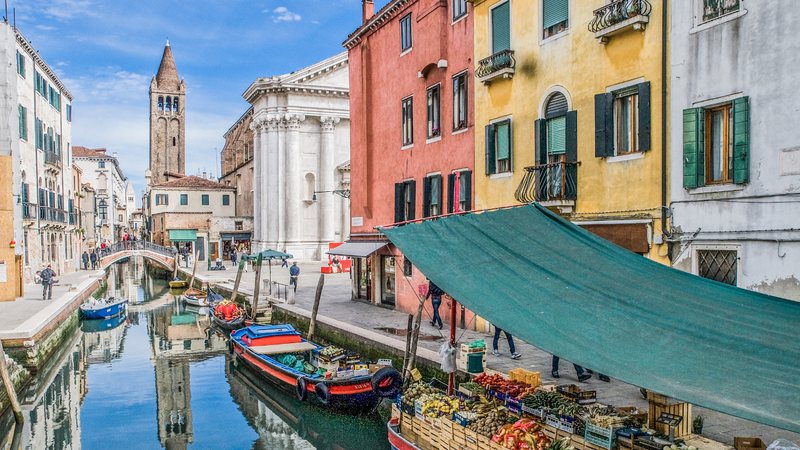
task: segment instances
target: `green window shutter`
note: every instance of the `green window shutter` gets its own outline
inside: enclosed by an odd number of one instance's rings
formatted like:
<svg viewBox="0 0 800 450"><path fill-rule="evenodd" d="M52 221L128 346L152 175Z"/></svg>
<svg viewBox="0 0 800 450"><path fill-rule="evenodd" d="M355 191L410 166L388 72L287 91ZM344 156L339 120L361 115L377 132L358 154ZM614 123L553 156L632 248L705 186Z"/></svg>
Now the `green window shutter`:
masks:
<svg viewBox="0 0 800 450"><path fill-rule="evenodd" d="M416 197L416 182L417 181L413 180L408 183L406 188L410 190L411 206L408 216L410 221L411 220L415 219Z"/></svg>
<svg viewBox="0 0 800 450"><path fill-rule="evenodd" d="M542 165L547 164L547 134L546 125L547 121L544 119L539 119L534 122L535 136L535 161L537 165Z"/></svg>
<svg viewBox="0 0 800 450"><path fill-rule="evenodd" d="M472 171L462 171L460 176L464 181L463 189L465 198L465 210L467 211L472 210L472 181L471 183L472 175Z"/></svg>
<svg viewBox="0 0 800 450"><path fill-rule="evenodd" d="M431 177L424 177L423 180L423 217L430 217L431 191Z"/></svg>
<svg viewBox="0 0 800 450"><path fill-rule="evenodd" d="M704 110L701 108L690 108L683 111L683 187L689 189L700 187L704 185L705 178L704 165Z"/></svg>
<svg viewBox="0 0 800 450"><path fill-rule="evenodd" d="M569 0L543 0L543 28L548 28L552 26L568 20L568 16L569 8L568 10Z"/></svg>
<svg viewBox="0 0 800 450"><path fill-rule="evenodd" d="M577 129L578 125L577 118L577 111L568 111L566 117L566 160L569 162L577 162L577 152L578 148L577 143Z"/></svg>
<svg viewBox="0 0 800 450"><path fill-rule="evenodd" d="M26 124L27 116L27 112L25 107L20 104L18 108L19 112L19 135L21 139L27 140L27 122Z"/></svg>
<svg viewBox="0 0 800 450"><path fill-rule="evenodd" d="M496 173L495 148L495 127L493 123L485 127L485 171L486 175L490 175Z"/></svg>
<svg viewBox="0 0 800 450"><path fill-rule="evenodd" d="M510 49L510 2L508 1L491 10L492 44L492 54L497 53L501 51Z"/></svg>
<svg viewBox="0 0 800 450"><path fill-rule="evenodd" d="M443 198L443 194L442 183L443 179L441 175L437 175L436 178L437 183L437 187L436 198L438 202L439 213L441 216L443 208L442 202Z"/></svg>
<svg viewBox="0 0 800 450"><path fill-rule="evenodd" d="M742 97L733 100L733 182L736 184L743 184L749 182L749 148L750 140L749 136L750 128L749 97Z"/></svg>
<svg viewBox="0 0 800 450"><path fill-rule="evenodd" d="M403 213L404 187L405 187L404 183L395 183L395 199L394 218L394 222L397 223L403 221Z"/></svg>
<svg viewBox="0 0 800 450"><path fill-rule="evenodd" d="M637 85L638 91L638 151L648 151L651 147L651 112L650 89L650 82L644 82Z"/></svg>
<svg viewBox="0 0 800 450"><path fill-rule="evenodd" d="M564 154L566 151L566 116L562 116L547 120L547 151L549 155L556 154Z"/></svg>
<svg viewBox="0 0 800 450"><path fill-rule="evenodd" d="M459 199L454 199L455 179L455 175L456 174L452 173L447 176L448 193L447 202L447 213L452 213L454 210L454 201L457 201Z"/></svg>
<svg viewBox="0 0 800 450"><path fill-rule="evenodd" d="M497 159L503 159L510 158L511 144L510 121L504 121L497 124L496 132L497 134Z"/></svg>
<svg viewBox="0 0 800 450"><path fill-rule="evenodd" d="M602 157L612 156L614 152L613 138L614 134L613 111L614 93L595 94L595 157Z"/></svg>

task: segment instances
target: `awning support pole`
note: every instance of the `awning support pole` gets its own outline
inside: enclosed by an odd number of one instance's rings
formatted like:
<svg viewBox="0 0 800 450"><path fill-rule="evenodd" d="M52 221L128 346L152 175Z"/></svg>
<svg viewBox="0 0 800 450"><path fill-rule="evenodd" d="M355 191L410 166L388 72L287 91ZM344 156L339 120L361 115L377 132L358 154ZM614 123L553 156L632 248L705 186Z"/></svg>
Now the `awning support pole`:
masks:
<svg viewBox="0 0 800 450"><path fill-rule="evenodd" d="M448 296L450 299L450 346L455 349L456 331L456 302L453 298ZM455 371L449 374L448 379L448 395L453 395L454 391L455 381Z"/></svg>

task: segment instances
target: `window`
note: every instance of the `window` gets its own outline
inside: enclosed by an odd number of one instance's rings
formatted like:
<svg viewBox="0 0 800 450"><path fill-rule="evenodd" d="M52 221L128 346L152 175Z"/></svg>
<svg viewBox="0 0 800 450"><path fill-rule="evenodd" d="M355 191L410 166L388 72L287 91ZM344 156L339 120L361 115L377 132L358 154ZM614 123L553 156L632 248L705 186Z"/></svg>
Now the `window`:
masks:
<svg viewBox="0 0 800 450"><path fill-rule="evenodd" d="M543 38L547 38L560 33L566 30L568 26L569 0L542 0L543 16Z"/></svg>
<svg viewBox="0 0 800 450"><path fill-rule="evenodd" d="M168 205L168 195L166 194L157 194L155 195L156 205Z"/></svg>
<svg viewBox="0 0 800 450"><path fill-rule="evenodd" d="M67 104L66 107L66 118L67 122L71 122L72 120L72 106L71 104Z"/></svg>
<svg viewBox="0 0 800 450"><path fill-rule="evenodd" d="M413 274L413 266L411 262L408 258L404 258L403 267L403 273L405 277L411 277Z"/></svg>
<svg viewBox="0 0 800 450"><path fill-rule="evenodd" d="M405 146L413 144L413 97L409 97L402 100L401 104L402 116L402 145Z"/></svg>
<svg viewBox="0 0 800 450"><path fill-rule="evenodd" d="M124 215L120 214L118 216L118 222L123 222L123 216Z"/></svg>
<svg viewBox="0 0 800 450"><path fill-rule="evenodd" d="M500 173L511 172L512 168L511 162L512 152L511 129L511 120L507 119L486 126L486 174L488 175Z"/></svg>
<svg viewBox="0 0 800 450"><path fill-rule="evenodd" d="M16 55L17 73L23 78L27 77L26 76L26 64L24 55L21 52L17 51Z"/></svg>
<svg viewBox="0 0 800 450"><path fill-rule="evenodd" d="M605 157L622 155L650 150L650 82L644 82L609 93L597 94L595 98L595 157Z"/></svg>
<svg viewBox="0 0 800 450"><path fill-rule="evenodd" d="M176 137L173 137L172 140L172 145L175 146L176 146Z"/></svg>
<svg viewBox="0 0 800 450"><path fill-rule="evenodd" d="M423 217L429 217L441 215L442 211L441 207L442 203L442 191L441 187L442 183L442 176L437 174L438 175L430 175L423 179Z"/></svg>
<svg viewBox="0 0 800 450"><path fill-rule="evenodd" d="M467 0L453 0L453 19L454 21L463 16L467 13Z"/></svg>
<svg viewBox="0 0 800 450"><path fill-rule="evenodd" d="M201 197L201 204L204 206L208 206L209 204L209 195L207 194L202 194Z"/></svg>
<svg viewBox="0 0 800 450"><path fill-rule="evenodd" d="M450 213L468 211L472 209L471 180L472 172L468 170L463 170L452 173L448 175L448 193L447 212Z"/></svg>
<svg viewBox="0 0 800 450"><path fill-rule="evenodd" d="M430 138L440 136L441 132L440 127L440 85L437 84L427 90L427 137Z"/></svg>
<svg viewBox="0 0 800 450"><path fill-rule="evenodd" d="M455 131L465 129L467 128L468 109L467 96L467 72L456 75L453 79L453 130Z"/></svg>
<svg viewBox="0 0 800 450"><path fill-rule="evenodd" d="M510 7L509 0L496 6L491 9L491 19L492 55L505 50L510 50L511 46L510 38L511 34L510 29Z"/></svg>
<svg viewBox="0 0 800 450"><path fill-rule="evenodd" d="M402 222L415 219L415 190L416 184L414 180L410 180L395 184L395 222Z"/></svg>
<svg viewBox="0 0 800 450"><path fill-rule="evenodd" d="M182 206L188 205L188 194L180 194L180 205L184 205Z"/></svg>
<svg viewBox="0 0 800 450"><path fill-rule="evenodd" d="M703 21L709 21L728 14L739 11L740 7L740 0L703 0Z"/></svg>
<svg viewBox="0 0 800 450"><path fill-rule="evenodd" d="M736 250L697 250L698 276L735 286L737 285L738 258Z"/></svg>
<svg viewBox="0 0 800 450"><path fill-rule="evenodd" d="M235 230L239 231L243 230L243 221L235 221Z"/></svg>
<svg viewBox="0 0 800 450"><path fill-rule="evenodd" d="M43 125L40 119L35 118L35 146L37 150L43 149Z"/></svg>
<svg viewBox="0 0 800 450"><path fill-rule="evenodd" d="M222 197L222 205L225 206L229 206L230 204L230 195L228 194L223 194Z"/></svg>
<svg viewBox="0 0 800 450"><path fill-rule="evenodd" d="M164 98L163 96L159 96L157 101L157 105L158 111L164 111Z"/></svg>
<svg viewBox="0 0 800 450"><path fill-rule="evenodd" d="M166 99L165 108L167 112L171 112L172 110L172 100L171 96L167 96Z"/></svg>
<svg viewBox="0 0 800 450"><path fill-rule="evenodd" d="M18 105L18 110L19 118L18 116L19 126L19 137L23 140L27 140L27 108L21 105Z"/></svg>
<svg viewBox="0 0 800 450"><path fill-rule="evenodd" d="M684 187L688 189L714 184L723 184L727 183L744 184L749 181L749 128L750 118L748 97L740 97L731 102L704 108L691 108L684 111L683 123L684 143L684 168Z"/></svg>
<svg viewBox="0 0 800 450"><path fill-rule="evenodd" d="M103 169L106 167L106 161L102 161L102 160L98 162L98 168Z"/></svg>
<svg viewBox="0 0 800 450"><path fill-rule="evenodd" d="M37 71L35 71L34 80L35 88L36 92L43 96L43 97L47 98L48 91L48 87L47 82L41 74Z"/></svg>
<svg viewBox="0 0 800 450"><path fill-rule="evenodd" d="M412 31L411 14L409 14L400 19L401 39L401 51L404 52L412 48Z"/></svg>
<svg viewBox="0 0 800 450"><path fill-rule="evenodd" d="M637 119L637 106L638 94L634 93L626 93L616 97L614 101L614 117L615 143L614 147L615 151L615 155L625 154L637 151L636 135Z"/></svg>
<svg viewBox="0 0 800 450"><path fill-rule="evenodd" d="M98 203L98 208L99 216L101 220L107 220L107 205L105 201L106 200L100 200Z"/></svg>
<svg viewBox="0 0 800 450"><path fill-rule="evenodd" d="M179 108L178 109L179 104L179 100L178 97L174 97L173 100L173 111L177 112Z"/></svg>

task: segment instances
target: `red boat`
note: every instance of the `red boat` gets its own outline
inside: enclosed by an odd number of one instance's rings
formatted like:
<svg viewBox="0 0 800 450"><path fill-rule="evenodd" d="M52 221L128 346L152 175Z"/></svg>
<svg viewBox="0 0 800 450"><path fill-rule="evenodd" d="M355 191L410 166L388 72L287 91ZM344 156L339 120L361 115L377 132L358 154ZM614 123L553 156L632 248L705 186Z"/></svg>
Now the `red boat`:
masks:
<svg viewBox="0 0 800 450"><path fill-rule="evenodd" d="M399 431L399 422L397 418L393 418L387 423L388 435L388 440L392 450L422 450L414 444L403 437Z"/></svg>

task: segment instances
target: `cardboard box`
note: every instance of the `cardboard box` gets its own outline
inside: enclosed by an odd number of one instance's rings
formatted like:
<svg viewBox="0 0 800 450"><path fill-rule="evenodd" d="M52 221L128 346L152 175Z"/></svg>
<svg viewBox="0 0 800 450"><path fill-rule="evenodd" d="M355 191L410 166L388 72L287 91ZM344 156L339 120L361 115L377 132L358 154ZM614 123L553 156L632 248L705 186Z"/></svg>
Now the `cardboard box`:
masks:
<svg viewBox="0 0 800 450"><path fill-rule="evenodd" d="M734 437L734 446L736 450L765 450L766 446L764 442L759 438L755 437Z"/></svg>

